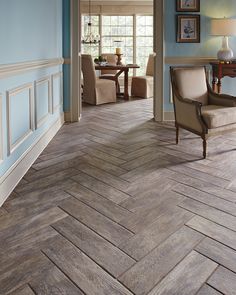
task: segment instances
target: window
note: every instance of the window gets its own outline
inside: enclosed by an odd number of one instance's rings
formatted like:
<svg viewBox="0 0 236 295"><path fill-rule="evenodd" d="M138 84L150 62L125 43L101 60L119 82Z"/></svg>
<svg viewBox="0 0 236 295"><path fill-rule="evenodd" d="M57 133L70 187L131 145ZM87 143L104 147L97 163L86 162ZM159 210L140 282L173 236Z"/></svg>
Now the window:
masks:
<svg viewBox="0 0 236 295"><path fill-rule="evenodd" d="M94 34L98 35L100 31L101 39L101 43L96 45L89 45L82 44L82 52L84 53L91 54L93 58L97 57L101 53L111 53L115 52L116 44L114 41L122 41L121 45L123 56L122 60L126 63L137 63L141 68L136 70L135 69L136 75L145 75L147 62L149 54L153 52L153 16L149 15L101 15L103 16L94 15L92 18L92 26ZM88 15L82 15L82 34L86 34L86 30L88 21Z"/></svg>
<svg viewBox="0 0 236 295"><path fill-rule="evenodd" d="M126 63L133 63L133 16L102 16L102 53L110 53L115 52L116 45L113 41L122 41L121 45L123 54L124 54Z"/></svg>
<svg viewBox="0 0 236 295"><path fill-rule="evenodd" d="M136 16L136 62L139 66L140 64L140 69L137 70L137 75L145 75L147 62L148 60L149 54L153 52L153 16L143 16L139 15L141 16Z"/></svg>

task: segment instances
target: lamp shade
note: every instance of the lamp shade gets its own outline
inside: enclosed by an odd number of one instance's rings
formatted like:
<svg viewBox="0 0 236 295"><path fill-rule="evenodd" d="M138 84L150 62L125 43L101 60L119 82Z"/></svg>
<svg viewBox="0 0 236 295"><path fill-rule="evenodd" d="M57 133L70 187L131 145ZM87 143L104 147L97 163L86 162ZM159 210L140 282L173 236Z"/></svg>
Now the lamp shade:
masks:
<svg viewBox="0 0 236 295"><path fill-rule="evenodd" d="M212 19L211 24L211 34L215 36L232 36L236 35L236 19L228 19L224 18L222 19Z"/></svg>

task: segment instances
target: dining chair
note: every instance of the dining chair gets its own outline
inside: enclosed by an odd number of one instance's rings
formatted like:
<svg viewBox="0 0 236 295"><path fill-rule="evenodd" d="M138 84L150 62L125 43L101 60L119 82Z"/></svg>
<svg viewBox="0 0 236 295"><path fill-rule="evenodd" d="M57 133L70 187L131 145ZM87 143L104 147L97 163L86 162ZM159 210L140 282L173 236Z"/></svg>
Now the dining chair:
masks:
<svg viewBox="0 0 236 295"><path fill-rule="evenodd" d="M82 60L83 85L83 102L85 102L91 104L96 105L113 102L116 102L116 86L114 81L108 80L103 80L96 77L96 74L93 60L91 55L86 54L82 54L81 60Z"/></svg>
<svg viewBox="0 0 236 295"><path fill-rule="evenodd" d="M203 141L203 157L206 158L207 152L207 140L210 136L224 134L228 131L236 130L236 97L224 94L218 94L213 92L207 80L206 71L204 67L171 67L170 69L172 88L175 116L176 136L176 145L179 141L179 128L182 128L200 136Z"/></svg>
<svg viewBox="0 0 236 295"><path fill-rule="evenodd" d="M150 54L149 56L147 65L146 70L146 75L144 76L136 76L132 78L131 89L131 95L136 97L147 98L153 97L153 86L154 66L154 58L153 54Z"/></svg>
<svg viewBox="0 0 236 295"><path fill-rule="evenodd" d="M101 75L98 77L101 79L106 79L115 81L116 85L116 92L119 93L120 93L120 87L118 77L116 76L117 72L117 70L107 70L103 69L105 70L101 70ZM113 65L117 65L118 58L116 54L108 53L102 53L101 56L107 60L108 64Z"/></svg>

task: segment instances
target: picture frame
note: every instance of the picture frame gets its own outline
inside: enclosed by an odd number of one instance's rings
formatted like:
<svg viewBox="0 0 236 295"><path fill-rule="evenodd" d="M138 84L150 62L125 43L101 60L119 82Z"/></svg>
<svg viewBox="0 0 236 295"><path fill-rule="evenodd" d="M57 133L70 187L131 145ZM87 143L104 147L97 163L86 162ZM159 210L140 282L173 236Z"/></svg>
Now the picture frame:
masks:
<svg viewBox="0 0 236 295"><path fill-rule="evenodd" d="M182 15L177 15L177 23L176 42L179 43L200 43L200 15L196 15L190 14L186 15L180 14Z"/></svg>
<svg viewBox="0 0 236 295"><path fill-rule="evenodd" d="M176 0L176 11L179 12L200 12L200 0Z"/></svg>

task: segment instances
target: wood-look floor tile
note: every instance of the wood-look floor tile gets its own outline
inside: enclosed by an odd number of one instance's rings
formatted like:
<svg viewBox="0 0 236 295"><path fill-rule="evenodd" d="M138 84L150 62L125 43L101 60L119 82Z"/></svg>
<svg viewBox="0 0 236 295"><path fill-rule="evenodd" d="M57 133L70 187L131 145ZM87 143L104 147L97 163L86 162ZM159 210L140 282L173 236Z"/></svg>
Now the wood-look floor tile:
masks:
<svg viewBox="0 0 236 295"><path fill-rule="evenodd" d="M20 193L37 190L41 189L54 185L56 185L58 182L63 181L73 176L74 175L78 174L78 170L71 168L60 172L58 172L52 175L50 175L46 177L41 178L38 180L33 181L24 185L22 185L16 188L16 192Z"/></svg>
<svg viewBox="0 0 236 295"><path fill-rule="evenodd" d="M224 211L231 214L236 216L236 204L231 202L207 193L198 190L188 186L180 184L179 184L173 188L173 190L184 195L188 197L196 200L216 208L222 211Z"/></svg>
<svg viewBox="0 0 236 295"><path fill-rule="evenodd" d="M51 268L42 273L37 277L36 277L32 280L29 283L31 287L37 295L57 295L61 294L70 295L83 295L84 293L77 288L59 269L55 267L51 267Z"/></svg>
<svg viewBox="0 0 236 295"><path fill-rule="evenodd" d="M193 214L182 209L177 207L170 210L161 215L157 220L142 231L138 233L126 241L121 244L120 247L122 249L132 257L137 260L139 260L147 254L153 249L164 241L170 235L180 228L186 222L193 217Z"/></svg>
<svg viewBox="0 0 236 295"><path fill-rule="evenodd" d="M209 238L205 238L195 249L195 250L211 259L221 265L233 271L234 272L236 272L236 263L235 265L236 257L236 251L214 240Z"/></svg>
<svg viewBox="0 0 236 295"><path fill-rule="evenodd" d="M236 232L228 229L213 222L201 217L197 216L196 216L186 223L186 225L196 230L209 237L218 241L223 244L232 248L236 251Z"/></svg>
<svg viewBox="0 0 236 295"><path fill-rule="evenodd" d="M98 264L108 271L111 274L115 277L117 277L124 272L133 265L135 261L119 249L81 223L71 217L68 217L52 225L56 230L70 241L79 248L87 255L91 258Z"/></svg>
<svg viewBox="0 0 236 295"><path fill-rule="evenodd" d="M150 200L153 201L147 205L149 206L143 206L143 208L139 210L138 210L132 215L127 217L119 222L121 225L135 233L137 233L145 229L150 224L154 222L165 212L172 209L173 208L178 204L182 202L182 201L186 198L173 192L166 192L168 193L163 193L161 197L159 199L157 194L156 196L156 200ZM149 201L148 199L147 202Z"/></svg>
<svg viewBox="0 0 236 295"><path fill-rule="evenodd" d="M98 158L94 156L88 155L86 155L82 157L82 158L85 162L100 169L106 171L104 172L110 173L110 174L115 176L119 176L127 172L128 171L116 165L110 163L104 160ZM77 166L78 168L80 167L78 166Z"/></svg>
<svg viewBox="0 0 236 295"><path fill-rule="evenodd" d="M223 294L219 292L208 285L207 284L205 285L201 288L197 294L198 295L219 295Z"/></svg>
<svg viewBox="0 0 236 295"><path fill-rule="evenodd" d="M27 218L19 224L14 225L5 229L0 232L0 242L1 240L0 248L1 250L6 249L13 246L18 244L18 241L24 239L28 236L36 231L41 229L61 219L66 217L67 215L65 212L60 209L56 207L50 209L33 216L29 218Z"/></svg>
<svg viewBox="0 0 236 295"><path fill-rule="evenodd" d="M21 287L18 289L12 292L8 293L8 295L35 295L35 294L32 290L28 285L24 285L26 286Z"/></svg>
<svg viewBox="0 0 236 295"><path fill-rule="evenodd" d="M33 255L30 259L23 261L20 263L15 265L14 268L6 272L0 276L0 293L1 295L5 295L21 286L22 286L26 284L38 273L44 272L46 270L51 266L51 263L44 255L39 252L38 255Z"/></svg>
<svg viewBox="0 0 236 295"><path fill-rule="evenodd" d="M229 185L230 182L226 180L219 177L216 177L200 171L190 168L184 166L176 165L177 166L172 166L168 169L172 169L170 170L186 175L188 175L194 178L205 181L207 178L207 182L220 187L225 188Z"/></svg>
<svg viewBox="0 0 236 295"><path fill-rule="evenodd" d="M80 221L84 224L98 233L112 243L117 245L133 236L131 232L126 229L88 206L76 199L72 198L61 203L60 207L68 213Z"/></svg>
<svg viewBox="0 0 236 295"><path fill-rule="evenodd" d="M66 161L71 160L84 155L84 153L80 151L76 151L76 152L64 154L64 155L56 157L57 158L50 159L46 161L41 162L37 164L34 164L33 167L34 169L38 170L50 167L50 166Z"/></svg>
<svg viewBox="0 0 236 295"><path fill-rule="evenodd" d="M184 295L195 294L200 288L217 267L218 265L211 260L199 254L194 251L192 251L185 259L160 282L148 295L152 295L167 294L165 295L174 294L179 294Z"/></svg>
<svg viewBox="0 0 236 295"><path fill-rule="evenodd" d="M204 236L186 227L182 227L182 228L169 237L168 239L142 259L119 278L121 282L136 294L146 294L162 279L193 249L195 245L200 242L203 237Z"/></svg>
<svg viewBox="0 0 236 295"><path fill-rule="evenodd" d="M220 266L210 278L208 281L208 284L214 288L218 290L223 294L231 295L235 295L236 293L236 274Z"/></svg>
<svg viewBox="0 0 236 295"><path fill-rule="evenodd" d="M33 209L35 207L45 209L51 207L55 207L60 201L72 196L67 193L63 191L59 190L53 190L49 189L36 194L32 193L22 193L19 197L12 200L7 201L5 205L5 208L10 212L16 211L17 210L24 209L25 212L27 208L29 208ZM24 214L22 211L22 215ZM0 223L1 225L1 220Z"/></svg>
<svg viewBox="0 0 236 295"><path fill-rule="evenodd" d="M101 295L102 294L112 294L116 295L121 294L132 294L127 289L106 272L87 256L72 244L66 240L62 238L56 240L49 246L42 251L49 257L56 265L56 266L74 282L74 284L78 286L87 294Z"/></svg>
<svg viewBox="0 0 236 295"><path fill-rule="evenodd" d="M236 194L233 192L229 190L222 188L219 187L213 184L207 182L207 178L204 180L199 180L197 179L183 174L174 173L168 177L178 182L189 186L201 191L217 196L220 198L225 199L232 202L236 202Z"/></svg>
<svg viewBox="0 0 236 295"><path fill-rule="evenodd" d="M87 188L101 195L117 204L118 204L130 197L129 195L111 186L107 185L107 184L96 179L84 173L80 173L75 176L71 178Z"/></svg>
<svg viewBox="0 0 236 295"><path fill-rule="evenodd" d="M190 199L186 199L181 203L179 205L180 207L185 209L198 215L215 222L216 223L221 225L232 230L236 231L236 221L235 216L233 216L224 212L206 205L200 202Z"/></svg>
<svg viewBox="0 0 236 295"><path fill-rule="evenodd" d="M76 182L74 182L70 187L66 189L66 191L84 203L93 208L104 215L117 222L118 222L122 219L131 215L133 213L102 196L92 191Z"/></svg>
<svg viewBox="0 0 236 295"><path fill-rule="evenodd" d="M128 188L129 184L128 182L122 179L112 175L102 170L87 164L82 164L77 167L77 168L84 173L88 174L89 176L93 177L98 180L103 182L119 190L124 191Z"/></svg>

